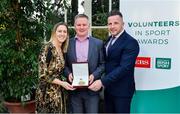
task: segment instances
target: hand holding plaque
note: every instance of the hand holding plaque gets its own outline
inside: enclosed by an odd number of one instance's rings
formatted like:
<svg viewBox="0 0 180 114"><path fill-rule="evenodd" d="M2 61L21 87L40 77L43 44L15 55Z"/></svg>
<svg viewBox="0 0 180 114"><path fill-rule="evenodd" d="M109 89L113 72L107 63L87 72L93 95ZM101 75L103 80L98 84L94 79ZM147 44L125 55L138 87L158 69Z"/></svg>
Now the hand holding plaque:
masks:
<svg viewBox="0 0 180 114"><path fill-rule="evenodd" d="M89 76L88 63L74 63L72 64L73 78L73 82L72 83L73 87L87 87L89 84Z"/></svg>

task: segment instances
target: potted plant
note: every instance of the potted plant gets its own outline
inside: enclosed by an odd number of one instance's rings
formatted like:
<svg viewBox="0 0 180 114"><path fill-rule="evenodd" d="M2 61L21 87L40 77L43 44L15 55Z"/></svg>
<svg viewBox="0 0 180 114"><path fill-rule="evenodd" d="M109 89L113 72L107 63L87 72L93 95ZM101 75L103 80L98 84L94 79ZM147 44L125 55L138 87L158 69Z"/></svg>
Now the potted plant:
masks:
<svg viewBox="0 0 180 114"><path fill-rule="evenodd" d="M29 109L34 111L35 105L35 101L33 101L35 96L35 90L38 79L38 55L43 42L45 37L47 33L51 29L47 28L58 21L62 20L63 16L54 14L59 11L59 8L62 8L66 2L65 0L61 3L62 0L53 2L48 0L41 1L43 0L1 0L0 5L0 46L0 96L5 102L6 107L9 102L13 102L17 105L19 104L24 107L21 111L17 112L17 108L15 108L16 113L22 112L26 112L25 110L29 103L28 101L33 104L33 108ZM9 107L8 112L12 112ZM58 8L54 8L58 5ZM57 20L56 22L52 21ZM57 11L53 10L57 9ZM53 18L56 17L56 19Z"/></svg>
<svg viewBox="0 0 180 114"><path fill-rule="evenodd" d="M3 98L6 102L5 101L5 106L11 105L10 104L10 102L14 102L16 106L18 105L19 104L23 106L23 109L20 109L22 110L17 112L26 112L25 108L29 106L27 105L29 100L33 105L31 111L35 111L35 101L31 101L34 99L34 89L36 88L37 80L38 73L37 58L39 47L38 41L32 40L34 39L29 39L20 35L21 33L19 29L17 28L13 29L9 29L7 26L2 32L0 36L0 65L0 81L1 85L0 86L1 90L1 94ZM15 109L15 111L17 111L17 107ZM8 110L12 109L13 108L9 108Z"/></svg>
<svg viewBox="0 0 180 114"><path fill-rule="evenodd" d="M34 101L33 102L30 100L34 100L34 93L36 87L37 81L37 74L38 76L37 68L38 70L37 63L37 53L35 48L37 48L37 43L27 39L24 39L22 43L18 43L13 40L14 38L15 31L8 31L9 34L1 34L1 44L2 44L0 48L1 53L0 54L1 57L0 62L0 73L1 93L3 97L4 100L6 101L5 104L7 107L10 103L8 102L13 102L17 104L18 103L25 106L23 108L27 107L27 101L31 101L34 105Z"/></svg>
<svg viewBox="0 0 180 114"><path fill-rule="evenodd" d="M9 112L24 113L29 112L35 112L35 100L34 102L35 94L35 90L38 78L38 62L37 58L41 45L42 40L43 28L37 19L32 17L33 9L30 10L31 6L30 5L25 7L23 4L19 3L19 0L7 1L3 0L1 5L2 7L3 3L5 8L0 9L1 10L0 17L1 21L0 26L0 86L1 90L0 94L4 102L4 104L7 108ZM19 112L17 108L19 106L23 107ZM15 108L12 107L12 103L15 104ZM30 7L27 11L26 7ZM33 105L29 107L29 104ZM25 109L29 108L28 111Z"/></svg>

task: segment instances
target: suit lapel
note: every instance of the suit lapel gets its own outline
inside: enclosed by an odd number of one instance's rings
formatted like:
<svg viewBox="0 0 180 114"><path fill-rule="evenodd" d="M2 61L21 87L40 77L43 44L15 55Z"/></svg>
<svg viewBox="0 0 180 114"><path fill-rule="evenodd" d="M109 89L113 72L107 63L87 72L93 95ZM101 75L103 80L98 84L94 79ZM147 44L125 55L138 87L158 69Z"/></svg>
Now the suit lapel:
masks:
<svg viewBox="0 0 180 114"><path fill-rule="evenodd" d="M89 37L89 41L88 54L88 62L90 60L92 52L93 52L93 42L92 38Z"/></svg>
<svg viewBox="0 0 180 114"><path fill-rule="evenodd" d="M116 49L116 48L122 46L120 45L124 43L122 43L125 39L124 34L125 36L125 31L123 34L119 36L119 37L114 43L111 47L108 52L108 56L111 55L112 52L117 50Z"/></svg>
<svg viewBox="0 0 180 114"><path fill-rule="evenodd" d="M76 61L77 61L76 50L76 39L74 38L72 42L72 52L73 60Z"/></svg>

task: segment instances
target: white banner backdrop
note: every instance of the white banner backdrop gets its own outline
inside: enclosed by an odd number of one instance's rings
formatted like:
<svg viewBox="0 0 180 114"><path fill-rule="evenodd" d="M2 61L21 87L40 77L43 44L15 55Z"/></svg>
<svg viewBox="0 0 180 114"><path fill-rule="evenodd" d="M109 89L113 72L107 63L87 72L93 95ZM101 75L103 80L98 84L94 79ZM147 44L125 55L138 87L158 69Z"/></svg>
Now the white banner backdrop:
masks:
<svg viewBox="0 0 180 114"><path fill-rule="evenodd" d="M171 88L180 86L180 0L120 0L120 10L122 13L124 18L125 26L126 31L132 35L133 37L137 39L140 45L140 53L137 59L136 64L135 76L136 88L138 90L155 90Z"/></svg>

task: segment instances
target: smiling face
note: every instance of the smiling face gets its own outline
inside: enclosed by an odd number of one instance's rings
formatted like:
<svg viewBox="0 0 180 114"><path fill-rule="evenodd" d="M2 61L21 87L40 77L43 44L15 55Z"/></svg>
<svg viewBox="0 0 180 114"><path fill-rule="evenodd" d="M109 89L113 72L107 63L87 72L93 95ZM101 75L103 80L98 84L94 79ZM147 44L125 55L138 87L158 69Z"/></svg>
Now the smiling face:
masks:
<svg viewBox="0 0 180 114"><path fill-rule="evenodd" d="M108 29L112 36L116 36L117 35L123 30L124 24L122 17L121 17L118 15L114 15L109 17L108 18Z"/></svg>
<svg viewBox="0 0 180 114"><path fill-rule="evenodd" d="M82 38L86 37L88 35L89 25L88 19L84 17L80 17L76 19L74 24L77 37Z"/></svg>
<svg viewBox="0 0 180 114"><path fill-rule="evenodd" d="M64 25L59 25L56 30L55 35L57 39L60 43L62 43L67 39L68 33L67 27Z"/></svg>

